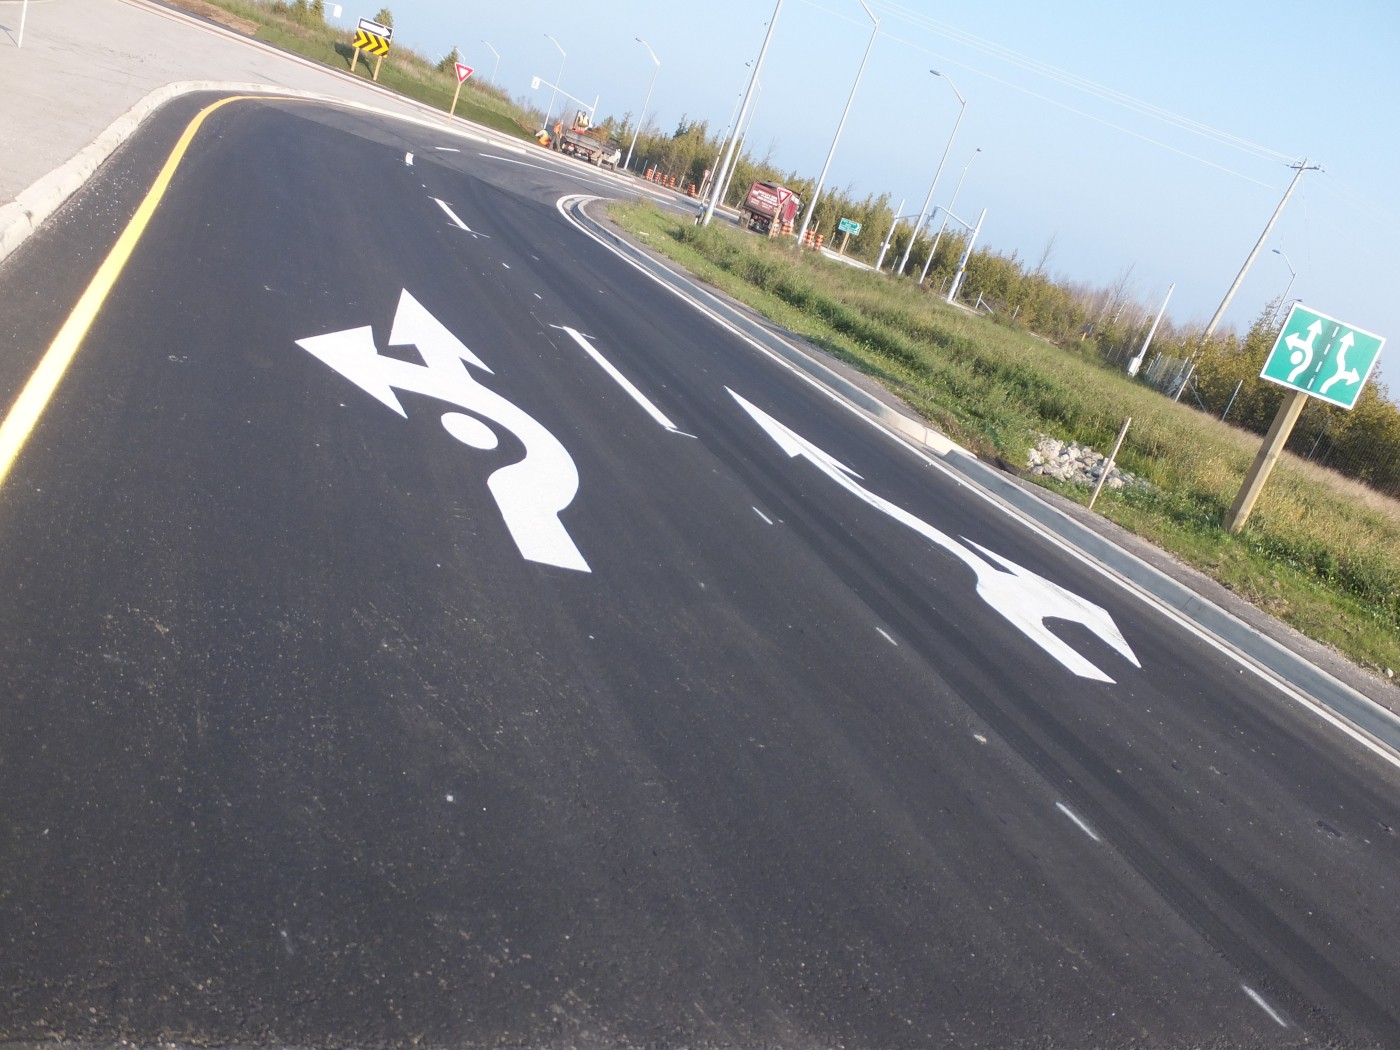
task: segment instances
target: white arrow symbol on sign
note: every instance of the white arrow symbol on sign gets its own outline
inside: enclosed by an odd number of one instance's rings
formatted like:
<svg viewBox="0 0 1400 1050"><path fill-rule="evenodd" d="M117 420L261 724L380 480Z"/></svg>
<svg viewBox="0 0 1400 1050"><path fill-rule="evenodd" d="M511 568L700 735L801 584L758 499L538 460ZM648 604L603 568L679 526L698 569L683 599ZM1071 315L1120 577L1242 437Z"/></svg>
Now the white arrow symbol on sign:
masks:
<svg viewBox="0 0 1400 1050"><path fill-rule="evenodd" d="M395 391L409 391L450 402L496 423L517 436L525 447L525 458L492 473L487 483L516 545L525 559L587 573L590 569L557 516L571 502L578 489L578 470L566 449L548 430L510 401L476 381L463 362L491 373L491 369L405 290L401 294L389 341L390 346L416 345L424 366L379 355L369 326L298 340L298 345L403 417L407 414ZM441 421L450 434L471 447L489 449L496 447L496 435L478 419L458 413L446 413Z"/></svg>
<svg viewBox="0 0 1400 1050"><path fill-rule="evenodd" d="M1345 356L1355 343L1355 336L1353 332L1349 331L1339 340L1338 349L1335 356L1337 371L1320 386L1319 393L1325 396L1331 387L1340 380L1344 380L1348 386L1360 382L1361 376L1355 368L1348 369L1345 360Z"/></svg>
<svg viewBox="0 0 1400 1050"><path fill-rule="evenodd" d="M1307 329L1308 337L1305 341L1295 334L1287 335L1286 344L1293 352L1290 356L1289 361L1296 366L1288 376L1288 383L1295 382L1299 374L1306 369L1313 359L1313 344L1322 330L1322 324L1321 320L1315 320Z"/></svg>
<svg viewBox="0 0 1400 1050"><path fill-rule="evenodd" d="M753 420L790 456L806 458L837 484L959 559L976 574L976 591L984 601L1034 643L1076 675L1108 683L1115 681L1044 626L1047 619L1058 619L1084 626L1136 667L1141 666L1107 610L976 544L972 544L985 558L896 505L857 484L855 472L734 392L726 388Z"/></svg>

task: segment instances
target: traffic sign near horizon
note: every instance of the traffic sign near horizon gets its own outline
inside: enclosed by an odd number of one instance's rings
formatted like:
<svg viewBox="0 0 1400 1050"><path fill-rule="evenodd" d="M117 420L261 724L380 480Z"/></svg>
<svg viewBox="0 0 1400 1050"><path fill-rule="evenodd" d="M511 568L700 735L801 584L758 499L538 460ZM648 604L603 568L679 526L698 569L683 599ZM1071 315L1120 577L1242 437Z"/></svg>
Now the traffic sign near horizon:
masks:
<svg viewBox="0 0 1400 1050"><path fill-rule="evenodd" d="M1260 374L1261 378L1350 410L1354 406L1377 361L1385 339L1295 303L1291 309Z"/></svg>
<svg viewBox="0 0 1400 1050"><path fill-rule="evenodd" d="M393 32L392 27L362 17L358 23L353 45L356 50L376 55L381 57L388 53Z"/></svg>
<svg viewBox="0 0 1400 1050"><path fill-rule="evenodd" d="M456 75L459 84L463 82L472 75L474 69L459 62L455 64Z"/></svg>
<svg viewBox="0 0 1400 1050"><path fill-rule="evenodd" d="M838 232L847 233L853 235L859 235L862 227L862 224L846 218L841 218L838 223Z"/></svg>

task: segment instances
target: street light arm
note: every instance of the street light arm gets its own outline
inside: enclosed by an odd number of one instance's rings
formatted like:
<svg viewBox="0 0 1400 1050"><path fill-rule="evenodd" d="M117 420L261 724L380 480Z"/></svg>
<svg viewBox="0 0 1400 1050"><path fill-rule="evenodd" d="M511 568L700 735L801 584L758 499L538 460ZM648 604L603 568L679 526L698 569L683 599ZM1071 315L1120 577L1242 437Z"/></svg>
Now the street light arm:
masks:
<svg viewBox="0 0 1400 1050"><path fill-rule="evenodd" d="M499 69L500 55L498 51L485 39L481 39L481 42L490 49L495 57L495 62L491 79L491 83L495 84L497 80L497 74Z"/></svg>

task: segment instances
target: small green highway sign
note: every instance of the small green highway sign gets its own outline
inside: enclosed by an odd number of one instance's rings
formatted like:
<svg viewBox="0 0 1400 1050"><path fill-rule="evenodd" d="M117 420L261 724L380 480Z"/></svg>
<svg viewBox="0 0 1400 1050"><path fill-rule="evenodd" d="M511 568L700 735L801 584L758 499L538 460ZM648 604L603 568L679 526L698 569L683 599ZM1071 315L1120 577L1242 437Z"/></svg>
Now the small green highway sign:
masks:
<svg viewBox="0 0 1400 1050"><path fill-rule="evenodd" d="M1290 312L1260 374L1262 378L1349 410L1353 407L1378 358L1385 339L1295 303Z"/></svg>
<svg viewBox="0 0 1400 1050"><path fill-rule="evenodd" d="M862 227L862 224L846 218L840 218L838 225L838 232L854 235L859 235Z"/></svg>

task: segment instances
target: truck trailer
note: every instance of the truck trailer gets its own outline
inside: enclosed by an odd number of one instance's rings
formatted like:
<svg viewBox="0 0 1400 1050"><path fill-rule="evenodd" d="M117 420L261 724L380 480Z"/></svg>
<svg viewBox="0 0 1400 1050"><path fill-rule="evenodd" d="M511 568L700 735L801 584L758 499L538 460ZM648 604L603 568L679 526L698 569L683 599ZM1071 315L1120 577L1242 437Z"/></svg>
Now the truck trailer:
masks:
<svg viewBox="0 0 1400 1050"><path fill-rule="evenodd" d="M549 145L561 152L576 157L601 167L605 166L615 170L621 159L621 150L617 143L607 140L603 134L589 127L588 116L585 111L579 110L571 126L561 121L555 124Z"/></svg>
<svg viewBox="0 0 1400 1050"><path fill-rule="evenodd" d="M784 226L793 223L801 207L800 198L792 191L777 184L765 182L754 182L740 208L739 224L741 229L752 230L771 237L782 233Z"/></svg>

